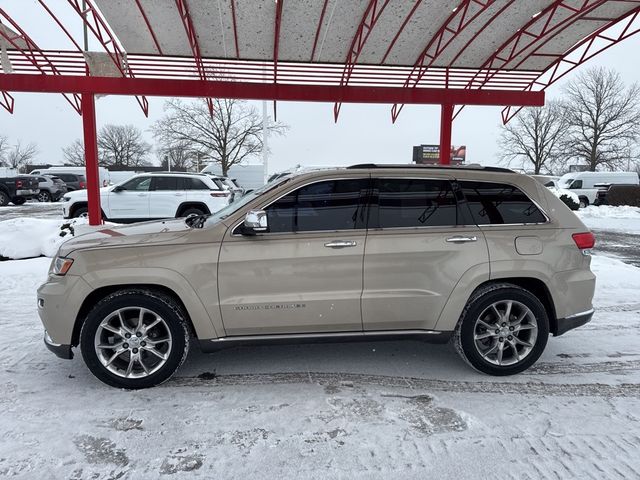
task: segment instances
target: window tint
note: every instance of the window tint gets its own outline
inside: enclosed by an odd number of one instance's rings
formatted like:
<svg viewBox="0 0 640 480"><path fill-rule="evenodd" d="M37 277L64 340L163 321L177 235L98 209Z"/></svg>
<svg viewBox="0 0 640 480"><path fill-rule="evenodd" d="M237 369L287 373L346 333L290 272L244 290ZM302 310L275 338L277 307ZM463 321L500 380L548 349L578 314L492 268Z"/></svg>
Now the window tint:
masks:
<svg viewBox="0 0 640 480"><path fill-rule="evenodd" d="M581 180L574 180L570 187L568 188L573 189L579 189L583 188L583 181Z"/></svg>
<svg viewBox="0 0 640 480"><path fill-rule="evenodd" d="M498 224L542 223L546 221L545 216L525 194L517 187L505 184L482 182L464 182L460 183L475 222L480 225Z"/></svg>
<svg viewBox="0 0 640 480"><path fill-rule="evenodd" d="M153 177L153 186L152 190L159 191L173 191L178 190L178 177L168 177L159 176L157 177Z"/></svg>
<svg viewBox="0 0 640 480"><path fill-rule="evenodd" d="M364 228L360 202L362 192L366 190L368 185L369 179L349 179L318 182L300 188L286 195L266 209L269 223L269 231L276 233L307 231L321 231L344 230L359 228Z"/></svg>
<svg viewBox="0 0 640 480"><path fill-rule="evenodd" d="M62 173L60 174L56 174L65 182L77 182L78 180L76 176L72 174L66 174Z"/></svg>
<svg viewBox="0 0 640 480"><path fill-rule="evenodd" d="M438 226L449 226L457 224L457 209L455 197L448 181L421 179L377 179L374 189L378 198L377 219L372 218L372 227L388 228ZM373 213L375 218L375 209Z"/></svg>
<svg viewBox="0 0 640 480"><path fill-rule="evenodd" d="M130 180L121 186L125 189L128 190L144 191L148 191L150 186L151 181L151 177L138 177Z"/></svg>
<svg viewBox="0 0 640 480"><path fill-rule="evenodd" d="M197 178L187 177L186 177L182 180L184 180L184 188L187 190L209 190L209 189L203 181Z"/></svg>

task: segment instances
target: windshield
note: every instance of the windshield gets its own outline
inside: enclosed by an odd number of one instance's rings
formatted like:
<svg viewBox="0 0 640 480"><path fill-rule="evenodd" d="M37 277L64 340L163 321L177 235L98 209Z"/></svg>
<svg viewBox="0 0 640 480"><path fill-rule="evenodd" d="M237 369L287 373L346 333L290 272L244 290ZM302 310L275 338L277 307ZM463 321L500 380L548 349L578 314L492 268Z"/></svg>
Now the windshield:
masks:
<svg viewBox="0 0 640 480"><path fill-rule="evenodd" d="M575 180L572 178L561 178L558 185L565 188L572 184L572 182Z"/></svg>
<svg viewBox="0 0 640 480"><path fill-rule="evenodd" d="M219 211L213 214L208 218L207 223L211 224L220 222L222 220L233 214L258 197L282 185L290 180L294 176L289 176L283 177L274 182L268 183L259 189L253 191L245 195L238 200Z"/></svg>

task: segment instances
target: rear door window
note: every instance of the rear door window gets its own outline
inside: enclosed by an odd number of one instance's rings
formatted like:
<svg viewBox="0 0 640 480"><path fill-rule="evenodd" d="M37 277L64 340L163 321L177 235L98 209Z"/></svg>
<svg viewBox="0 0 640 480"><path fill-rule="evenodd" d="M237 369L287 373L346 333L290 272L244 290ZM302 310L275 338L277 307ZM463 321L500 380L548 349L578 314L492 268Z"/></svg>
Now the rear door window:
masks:
<svg viewBox="0 0 640 480"><path fill-rule="evenodd" d="M157 176L159 177L153 177L152 181L152 185L151 189L155 191L173 191L178 190L178 177L172 177L166 176L168 177Z"/></svg>
<svg viewBox="0 0 640 480"><path fill-rule="evenodd" d="M487 182L476 182L462 181L459 182L474 220L478 225L499 224L530 224L543 223L547 221L546 217L528 196L517 187L507 184Z"/></svg>
<svg viewBox="0 0 640 480"><path fill-rule="evenodd" d="M382 178L374 180L373 195L373 204L370 221L369 228L404 228L454 226L458 223L458 216L456 198L448 180L427 179Z"/></svg>

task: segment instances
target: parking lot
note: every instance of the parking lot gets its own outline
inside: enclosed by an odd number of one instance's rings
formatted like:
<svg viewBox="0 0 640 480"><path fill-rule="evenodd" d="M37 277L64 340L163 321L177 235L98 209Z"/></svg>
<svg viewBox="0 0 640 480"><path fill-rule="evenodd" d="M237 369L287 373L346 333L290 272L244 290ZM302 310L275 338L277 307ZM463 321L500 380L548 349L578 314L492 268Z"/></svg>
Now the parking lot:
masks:
<svg viewBox="0 0 640 480"><path fill-rule="evenodd" d="M423 478L430 475L481 479L497 475L507 478L635 478L640 475L640 356L637 347L640 337L640 269L612 257L619 254L625 262L638 262L633 222L626 221L627 231L601 229L592 267L599 277L592 323L551 341L539 362L525 373L514 377L490 377L473 372L448 345L427 345L417 341L234 348L205 356L193 348L184 366L169 382L155 389L133 392L109 388L92 377L78 356L70 362L56 358L42 346L42 328L36 312L34 292L48 269L49 258L0 262L0 304L4 305L0 319L0 398L4 430L0 448L0 476L14 478L255 478ZM58 205L26 205L18 210L44 217L56 216ZM17 215L18 208L2 209L0 220Z"/></svg>

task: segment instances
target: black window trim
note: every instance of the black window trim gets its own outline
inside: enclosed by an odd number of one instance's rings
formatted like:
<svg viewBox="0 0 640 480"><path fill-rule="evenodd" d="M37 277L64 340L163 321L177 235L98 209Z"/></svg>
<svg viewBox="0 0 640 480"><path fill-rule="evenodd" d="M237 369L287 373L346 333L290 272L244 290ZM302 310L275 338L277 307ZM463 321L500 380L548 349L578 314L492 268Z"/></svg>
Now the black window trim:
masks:
<svg viewBox="0 0 640 480"><path fill-rule="evenodd" d="M456 180L447 176L437 177L415 176L372 175L372 185L375 180L387 179L416 180L441 181L448 182L454 197L456 204L457 213L456 217L465 217L461 211L462 204L457 197L456 188L454 184ZM463 226L458 224L435 226L434 225L406 227L369 227L368 223L371 213L378 206L372 207L372 200L374 197L374 193L372 188L368 197L367 212L367 229L371 232L378 232L399 230L410 231L418 230L419 231L428 229L435 230L448 229Z"/></svg>
<svg viewBox="0 0 640 480"><path fill-rule="evenodd" d="M516 188L522 192L527 198L530 201L536 206L545 218L545 222L508 223L497 224L486 223L475 223L467 225L460 225L463 226L492 227L491 228L510 226L529 226L546 225L552 223L551 218L537 201L531 198L531 196L520 186L508 181L480 179L458 178L455 180L458 182L497 183L507 185ZM460 190L464 198L464 193L462 187L460 186ZM464 204L468 207L466 198L465 196Z"/></svg>
<svg viewBox="0 0 640 480"><path fill-rule="evenodd" d="M356 229L328 230L308 230L292 232L271 232L259 233L255 236L268 237L275 237L288 235L309 234L319 234L349 232L367 232L368 227L369 213L371 206L371 191L372 177L369 173L364 175L315 179L303 184L297 185L271 201L259 207L252 208L249 210L264 210L292 192L311 185L328 181L353 180L361 180L365 179L369 181L369 185L366 195L361 199L362 205L365 210L364 215L364 227ZM240 222L235 225L232 229L231 236L238 237L245 236L236 231L244 223L244 215ZM249 211L245 209L245 213Z"/></svg>

